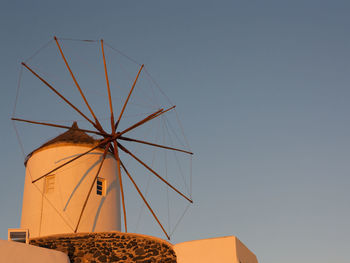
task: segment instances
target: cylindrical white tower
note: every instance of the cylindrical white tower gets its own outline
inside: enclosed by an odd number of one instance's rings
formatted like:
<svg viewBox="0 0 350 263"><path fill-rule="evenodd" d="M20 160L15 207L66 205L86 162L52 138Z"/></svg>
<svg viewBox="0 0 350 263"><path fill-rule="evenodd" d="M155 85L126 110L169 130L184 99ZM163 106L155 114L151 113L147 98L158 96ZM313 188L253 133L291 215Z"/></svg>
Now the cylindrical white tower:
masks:
<svg viewBox="0 0 350 263"><path fill-rule="evenodd" d="M28 155L26 162L26 170L23 199L21 228L29 229L29 237L35 237L65 233L72 233L77 227L77 232L87 232L120 231L120 193L119 182L117 178L117 163L113 155L108 153L97 179L94 184L78 226L78 222L82 209L101 162L104 149L98 148L82 157L55 171L34 183L32 181L79 155L87 151L99 142L83 132L76 130L77 126L75 122L71 129L46 143Z"/></svg>

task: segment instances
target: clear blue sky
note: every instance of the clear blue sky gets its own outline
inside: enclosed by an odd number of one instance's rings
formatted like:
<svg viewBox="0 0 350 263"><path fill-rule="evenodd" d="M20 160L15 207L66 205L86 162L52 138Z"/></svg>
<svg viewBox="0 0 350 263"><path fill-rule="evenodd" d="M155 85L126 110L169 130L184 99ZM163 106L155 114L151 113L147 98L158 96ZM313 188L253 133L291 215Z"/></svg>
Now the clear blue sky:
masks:
<svg viewBox="0 0 350 263"><path fill-rule="evenodd" d="M7 228L19 226L24 173L23 160L10 118L15 98L20 62L55 35L74 38L95 39L103 38L150 68L157 81L176 104L192 148L195 153L193 165L193 195L195 202L178 228L173 242L235 234L256 254L261 263L297 262L320 263L333 262L344 263L349 261L350 235L350 62L350 1L115 1L29 1L3 0L0 5L1 47L0 51L1 101L0 105L1 135L1 166L0 203L0 238L7 239Z"/></svg>

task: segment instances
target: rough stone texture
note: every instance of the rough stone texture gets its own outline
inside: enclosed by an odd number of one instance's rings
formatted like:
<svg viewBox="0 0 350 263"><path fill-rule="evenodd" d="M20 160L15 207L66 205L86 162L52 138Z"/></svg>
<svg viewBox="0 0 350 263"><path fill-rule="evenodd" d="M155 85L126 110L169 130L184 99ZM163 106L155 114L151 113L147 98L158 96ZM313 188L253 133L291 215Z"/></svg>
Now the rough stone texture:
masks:
<svg viewBox="0 0 350 263"><path fill-rule="evenodd" d="M128 262L146 263L157 262L176 263L176 256L171 244L161 239L149 236L117 232L103 232L101 233L87 233L69 234L55 235L30 239L30 244L41 247L62 251L68 255L72 263L81 263L90 262L94 263L107 262Z"/></svg>

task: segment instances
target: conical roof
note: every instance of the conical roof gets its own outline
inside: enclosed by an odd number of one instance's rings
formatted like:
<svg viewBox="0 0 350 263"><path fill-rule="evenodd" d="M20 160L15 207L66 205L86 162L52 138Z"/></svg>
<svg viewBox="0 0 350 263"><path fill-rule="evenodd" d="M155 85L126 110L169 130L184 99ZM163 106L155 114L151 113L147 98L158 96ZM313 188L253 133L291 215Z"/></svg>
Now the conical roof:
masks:
<svg viewBox="0 0 350 263"><path fill-rule="evenodd" d="M76 129L79 129L77 122L74 122L71 127L70 129L54 138L45 143L41 146L38 149L57 143L65 142L68 143L72 143L95 144L99 141L97 140L96 140L92 137L88 135L84 132Z"/></svg>
<svg viewBox="0 0 350 263"><path fill-rule="evenodd" d="M34 152L51 145L63 143L80 144L85 144L96 145L99 141L90 136L84 132L77 129L79 129L77 122L74 122L69 130L48 141L33 151L27 156L25 161L25 165ZM102 145L100 148L104 148Z"/></svg>

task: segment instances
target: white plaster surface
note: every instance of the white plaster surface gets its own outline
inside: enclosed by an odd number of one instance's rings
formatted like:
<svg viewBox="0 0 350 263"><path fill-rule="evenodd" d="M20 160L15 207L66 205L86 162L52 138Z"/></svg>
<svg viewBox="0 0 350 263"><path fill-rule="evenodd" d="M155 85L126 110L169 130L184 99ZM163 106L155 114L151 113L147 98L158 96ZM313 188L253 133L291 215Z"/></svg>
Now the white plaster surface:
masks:
<svg viewBox="0 0 350 263"><path fill-rule="evenodd" d="M250 251L239 239L234 236L228 236L226 237L222 237L198 240L189 241L177 244L173 246L176 254L178 263L211 263L215 262L226 263L256 263L258 262L255 254Z"/></svg>
<svg viewBox="0 0 350 263"><path fill-rule="evenodd" d="M54 190L50 192L45 192L45 178L44 178L32 184L32 180L36 179L62 164L91 149L94 145L85 144L61 143L56 144L45 147L34 152L27 162L23 199L21 224L21 228L29 229L30 238L65 233L73 233L76 226L85 200L99 167L103 153L103 149L97 149L71 163L52 173L55 175ZM111 154L107 154L107 157L104 162L99 177L106 178L106 196L96 195L96 181L93 187L85 209L77 232L91 232L120 231L120 216L119 181L117 177L117 167L115 158Z"/></svg>
<svg viewBox="0 0 350 263"><path fill-rule="evenodd" d="M57 251L38 247L26 244L4 240L0 240L0 262L13 263L69 263L70 261L67 255L62 252Z"/></svg>

